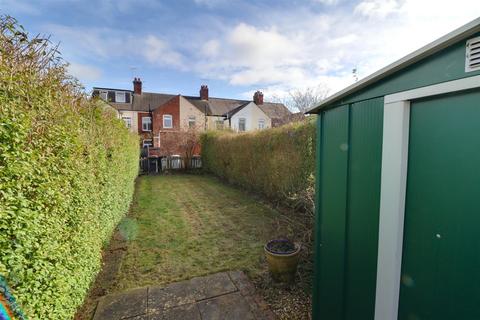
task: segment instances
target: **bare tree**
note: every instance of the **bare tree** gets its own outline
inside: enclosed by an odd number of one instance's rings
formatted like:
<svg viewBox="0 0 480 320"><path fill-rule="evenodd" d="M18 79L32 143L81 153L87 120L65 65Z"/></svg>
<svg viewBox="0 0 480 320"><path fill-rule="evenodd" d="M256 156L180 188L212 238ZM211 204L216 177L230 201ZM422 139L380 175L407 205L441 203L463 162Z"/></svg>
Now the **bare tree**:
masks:
<svg viewBox="0 0 480 320"><path fill-rule="evenodd" d="M308 87L304 89L298 89L290 90L287 97L283 97L273 96L272 100L280 102L284 104L293 112L299 112L303 113L307 111L323 100L328 96L330 89L325 85L319 85L315 87Z"/></svg>
<svg viewBox="0 0 480 320"><path fill-rule="evenodd" d="M185 165L185 169L190 169L191 161L195 155L198 155L200 150L200 131L196 128L187 128L181 133L180 138L180 147L182 151Z"/></svg>
<svg viewBox="0 0 480 320"><path fill-rule="evenodd" d="M186 124L174 131L166 131L160 132L160 147L162 155L170 156L173 155L179 155L184 159L185 169L190 169L191 160L194 156L199 154L200 150L200 136L202 131L202 124L190 126Z"/></svg>

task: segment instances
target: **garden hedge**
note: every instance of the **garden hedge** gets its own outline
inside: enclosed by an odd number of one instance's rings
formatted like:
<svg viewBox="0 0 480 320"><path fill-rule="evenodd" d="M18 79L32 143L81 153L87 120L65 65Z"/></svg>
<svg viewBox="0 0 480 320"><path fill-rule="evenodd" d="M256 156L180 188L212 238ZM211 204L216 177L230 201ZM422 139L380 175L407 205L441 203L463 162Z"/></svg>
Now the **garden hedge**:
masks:
<svg viewBox="0 0 480 320"><path fill-rule="evenodd" d="M259 192L271 199L291 206L304 208L310 211L313 209L314 179L314 167L315 123L313 118L307 120L276 128L266 130L240 134L227 131L214 131L206 133L201 137L202 157L202 164L205 170L225 179L232 184L236 184L253 191Z"/></svg>
<svg viewBox="0 0 480 320"><path fill-rule="evenodd" d="M6 280L27 318L32 319L72 319L101 266L101 249L108 241L116 225L127 211L132 198L135 178L138 172L138 138L130 133L116 116L115 111L97 101L87 99L81 88L66 72L66 66L59 57L56 48L52 48L47 40L32 38L11 17L1 16L0 24L0 273Z"/></svg>

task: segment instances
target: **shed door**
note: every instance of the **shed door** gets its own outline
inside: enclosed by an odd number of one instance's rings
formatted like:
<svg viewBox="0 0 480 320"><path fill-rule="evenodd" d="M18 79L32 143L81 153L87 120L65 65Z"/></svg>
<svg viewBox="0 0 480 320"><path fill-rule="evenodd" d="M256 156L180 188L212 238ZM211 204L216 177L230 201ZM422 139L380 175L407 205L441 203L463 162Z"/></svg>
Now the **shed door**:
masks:
<svg viewBox="0 0 480 320"><path fill-rule="evenodd" d="M480 319L480 92L476 91L443 96L415 101L411 103L410 135L402 271L399 312L399 319Z"/></svg>

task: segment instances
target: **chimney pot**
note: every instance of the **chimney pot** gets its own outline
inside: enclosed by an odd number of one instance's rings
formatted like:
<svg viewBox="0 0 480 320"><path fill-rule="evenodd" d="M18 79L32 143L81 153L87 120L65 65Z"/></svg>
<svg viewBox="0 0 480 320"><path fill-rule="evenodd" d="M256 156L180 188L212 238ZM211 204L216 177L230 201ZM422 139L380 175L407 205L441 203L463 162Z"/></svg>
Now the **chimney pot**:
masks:
<svg viewBox="0 0 480 320"><path fill-rule="evenodd" d="M135 77L133 81L133 84L134 94L139 94L139 96L142 92L142 82L140 78Z"/></svg>
<svg viewBox="0 0 480 320"><path fill-rule="evenodd" d="M201 85L200 92L200 98L203 100L207 100L209 99L208 86L206 85Z"/></svg>
<svg viewBox="0 0 480 320"><path fill-rule="evenodd" d="M254 94L253 99L254 103L258 105L262 105L263 103L263 93L260 91L256 91Z"/></svg>

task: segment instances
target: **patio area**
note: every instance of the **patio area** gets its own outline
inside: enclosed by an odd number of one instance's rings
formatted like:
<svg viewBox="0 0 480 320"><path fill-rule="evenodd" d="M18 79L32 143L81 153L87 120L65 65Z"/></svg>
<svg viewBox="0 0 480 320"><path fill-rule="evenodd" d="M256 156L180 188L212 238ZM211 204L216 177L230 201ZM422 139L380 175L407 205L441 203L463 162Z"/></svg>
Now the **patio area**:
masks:
<svg viewBox="0 0 480 320"><path fill-rule="evenodd" d="M233 320L261 320L274 319L273 315L261 298L255 294L255 288L242 271L234 271L214 274L208 276L194 278L190 280L174 283L164 287L153 286L135 289L117 294L107 295L101 299L96 310L94 320L115 320L119 319L152 320L180 319L187 320L199 320L203 319L216 320L224 319Z"/></svg>

